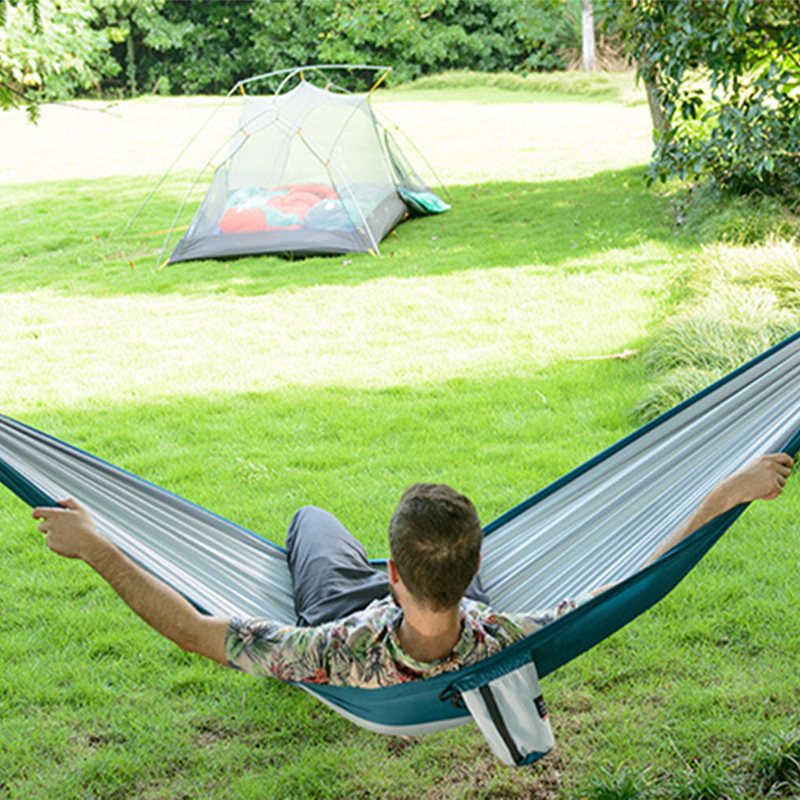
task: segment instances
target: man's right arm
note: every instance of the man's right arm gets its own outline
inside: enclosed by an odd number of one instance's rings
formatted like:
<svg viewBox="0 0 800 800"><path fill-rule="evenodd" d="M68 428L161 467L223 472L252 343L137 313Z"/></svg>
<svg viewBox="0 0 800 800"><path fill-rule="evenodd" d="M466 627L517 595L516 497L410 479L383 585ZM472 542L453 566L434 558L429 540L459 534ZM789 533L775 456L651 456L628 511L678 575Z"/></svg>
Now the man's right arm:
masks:
<svg viewBox="0 0 800 800"><path fill-rule="evenodd" d="M74 500L64 500L59 507L41 507L34 510L33 517L42 521L38 527L47 537L47 544L55 552L65 557L81 559L94 569L114 590L128 606L150 626L188 652L195 652L224 664L228 663L225 650L225 640L229 622L227 618L205 616L196 610L183 596L156 577L137 565L97 531L87 510Z"/></svg>

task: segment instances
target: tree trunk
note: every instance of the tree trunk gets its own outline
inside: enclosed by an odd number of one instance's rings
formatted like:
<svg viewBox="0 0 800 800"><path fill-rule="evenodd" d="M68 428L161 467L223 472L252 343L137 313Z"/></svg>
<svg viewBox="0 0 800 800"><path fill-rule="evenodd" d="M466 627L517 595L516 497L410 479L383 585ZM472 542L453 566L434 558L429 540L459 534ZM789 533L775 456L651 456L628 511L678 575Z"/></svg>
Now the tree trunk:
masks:
<svg viewBox="0 0 800 800"><path fill-rule="evenodd" d="M126 42L126 70L131 97L135 97L137 93L136 70L136 57L134 37L134 23L132 19L129 20L129 30Z"/></svg>
<svg viewBox="0 0 800 800"><path fill-rule="evenodd" d="M582 0L582 61L584 71L595 71L597 67L596 60L595 25L594 24L594 12L592 0Z"/></svg>
<svg viewBox="0 0 800 800"><path fill-rule="evenodd" d="M653 79L643 78L643 80L646 90L653 128L653 136L655 142L669 129L669 123L665 115L664 110L659 100L657 89L657 82Z"/></svg>

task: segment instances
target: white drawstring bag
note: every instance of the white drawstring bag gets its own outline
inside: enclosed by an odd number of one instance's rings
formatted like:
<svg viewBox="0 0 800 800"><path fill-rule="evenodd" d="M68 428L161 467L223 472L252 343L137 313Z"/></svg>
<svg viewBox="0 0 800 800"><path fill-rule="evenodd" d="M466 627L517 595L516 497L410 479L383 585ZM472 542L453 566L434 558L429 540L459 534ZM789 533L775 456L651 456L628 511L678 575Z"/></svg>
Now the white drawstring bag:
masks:
<svg viewBox="0 0 800 800"><path fill-rule="evenodd" d="M474 686L456 684L471 715L479 727L495 755L506 764L518 766L529 764L547 754L554 747L554 739L547 711L542 695L535 664L531 661L493 680Z"/></svg>

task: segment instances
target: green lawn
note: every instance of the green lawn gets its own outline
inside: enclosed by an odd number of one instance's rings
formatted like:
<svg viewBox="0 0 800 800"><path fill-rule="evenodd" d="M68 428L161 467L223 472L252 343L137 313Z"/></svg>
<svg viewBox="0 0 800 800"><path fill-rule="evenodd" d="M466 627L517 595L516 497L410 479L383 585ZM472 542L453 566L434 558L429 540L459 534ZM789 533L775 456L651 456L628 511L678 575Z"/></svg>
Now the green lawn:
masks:
<svg viewBox="0 0 800 800"><path fill-rule="evenodd" d="M645 346L689 292L684 276L710 262L708 249L675 230L669 198L645 188L636 162L608 170L608 153L627 133L595 130L597 171L578 175L566 159L549 166L559 174L552 180L508 182L507 177L452 185L453 211L402 225L384 242L380 259L361 255L291 261L264 257L153 268L161 240L144 235L174 214L176 191L159 190L133 237L117 235L154 180L116 177L28 184L0 188L0 410L108 459L280 542L295 507L313 502L337 513L375 556L386 555L385 528L402 488L417 480L447 481L474 498L485 523L637 426L633 412L656 380L641 360L582 360ZM47 553L23 503L0 491L0 798L565 798L600 797L615 775L649 782L666 797L678 797L675 780L698 765L724 764L742 786L752 779L752 751L797 724L800 623L797 584L800 494L793 486L779 502L752 509L666 602L545 681L559 746L550 757L530 768L514 771L497 764L473 726L412 741L382 737L355 728L295 689L242 675L181 652L140 623L89 569ZM560 100L575 112L597 106L593 97ZM397 94L407 113L423 90ZM437 100L437 90L428 89L422 107ZM491 174L492 150L479 155ZM758 797L754 784L736 797Z"/></svg>

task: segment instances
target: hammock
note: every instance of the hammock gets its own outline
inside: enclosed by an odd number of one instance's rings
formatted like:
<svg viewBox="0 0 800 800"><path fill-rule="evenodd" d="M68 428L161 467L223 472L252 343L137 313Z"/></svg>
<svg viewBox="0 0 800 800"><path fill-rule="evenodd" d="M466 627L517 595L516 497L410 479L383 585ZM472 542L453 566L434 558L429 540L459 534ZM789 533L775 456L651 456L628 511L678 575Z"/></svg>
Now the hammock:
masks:
<svg viewBox="0 0 800 800"><path fill-rule="evenodd" d="M534 661L542 677L615 632L667 594L693 567L745 508L740 506L713 520L649 567L640 567L656 545L682 522L717 483L757 455L781 450L794 454L800 447L800 332L543 489L486 527L481 576L495 607L514 613L553 606L561 599L616 581L617 585L577 609L481 663L426 680L376 689L297 684L350 720L376 732L413 735L450 727L470 720L464 705L452 701L466 687L491 680ZM295 618L285 550L262 537L108 463L16 421L0 416L0 480L29 505L54 505L56 499L72 495L88 506L103 532L130 557L176 589L207 614L265 617L292 624Z"/></svg>

